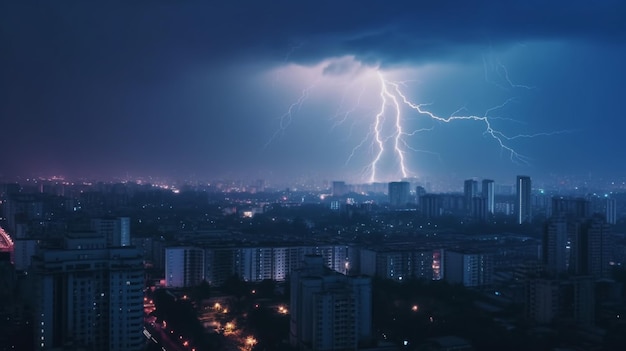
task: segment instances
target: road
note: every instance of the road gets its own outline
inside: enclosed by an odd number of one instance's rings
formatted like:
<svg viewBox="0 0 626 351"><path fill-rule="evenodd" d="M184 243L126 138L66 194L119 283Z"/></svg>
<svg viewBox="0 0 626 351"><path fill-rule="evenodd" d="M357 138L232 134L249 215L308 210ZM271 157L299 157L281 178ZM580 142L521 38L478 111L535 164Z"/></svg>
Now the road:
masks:
<svg viewBox="0 0 626 351"><path fill-rule="evenodd" d="M146 324L144 334L149 333L145 336L153 342L161 346L163 351L190 351L187 349L179 343L173 340L168 336L164 330L156 326L152 326L151 324Z"/></svg>

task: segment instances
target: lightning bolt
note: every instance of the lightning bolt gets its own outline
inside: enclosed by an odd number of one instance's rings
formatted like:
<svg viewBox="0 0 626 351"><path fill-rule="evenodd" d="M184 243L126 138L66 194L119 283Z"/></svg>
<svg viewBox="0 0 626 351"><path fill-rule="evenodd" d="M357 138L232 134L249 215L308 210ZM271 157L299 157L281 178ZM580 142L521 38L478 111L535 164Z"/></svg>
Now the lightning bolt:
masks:
<svg viewBox="0 0 626 351"><path fill-rule="evenodd" d="M494 57L492 53L488 59L484 54L482 57L485 79L486 81L495 85L501 89L505 90L516 89L520 89L532 90L536 87L520 84L514 83L511 79L507 68L498 57ZM497 82L489 79L489 71L493 72L498 77L501 82Z"/></svg>
<svg viewBox="0 0 626 351"><path fill-rule="evenodd" d="M353 158L357 150L364 146L371 137L372 141L371 145L374 155L373 160L365 167L364 172L370 172L369 182L373 182L377 181L378 165L385 152L385 145L389 140L393 140L392 144L394 153L396 155L400 172L403 178L408 177L410 172L407 166L406 156L407 150L418 152L424 152L440 156L433 152L415 149L409 145L405 138L413 136L420 132L429 131L434 128L421 128L406 132L404 126L400 97L403 103L409 101L400 92L400 85L404 85L404 82L391 82L386 80L381 72L377 70L377 75L380 82L380 88L379 95L381 99L381 104L377 114L375 115L374 122L367 135L354 147L347 160L346 165ZM385 122L388 105L394 110L393 119L393 133L387 136L383 135L383 126Z"/></svg>
<svg viewBox="0 0 626 351"><path fill-rule="evenodd" d="M518 152L507 142L515 139L557 135L572 132L567 130L563 131L510 135L494 128L491 120L508 118L490 116L493 112L503 108L515 100L511 98L499 105L487 109L483 115L460 114L467 110L463 106L448 117L442 117L427 109L428 104L412 102L401 90L402 83L387 80L381 71L377 71L380 87L381 106L374 119L373 125L367 136L353 149L348 161L353 157L357 149L363 146L368 138L373 138L372 146L375 151L373 159L366 168L370 173L370 182L376 182L379 164L384 153L387 141L393 139L391 151L396 157L400 173L405 179L410 173L407 163L406 154L410 151L435 153L412 148L408 142L407 138L434 128L422 128L407 132L403 123L404 119L401 108L404 106L431 120L441 123L450 123L464 121L469 121L482 124L484 128L483 134L493 139L500 148L509 155L510 160L515 163L529 164L530 158ZM384 136L382 126L387 116L387 107L393 108L393 133L389 136Z"/></svg>
<svg viewBox="0 0 626 351"><path fill-rule="evenodd" d="M521 88L525 89L530 90L534 89L534 87L520 84L517 84L513 83L509 77L509 74L507 68L499 61L501 60L497 60L497 66L496 70L509 85L513 88Z"/></svg>
<svg viewBox="0 0 626 351"><path fill-rule="evenodd" d="M289 106L286 112L279 117L279 126L270 138L264 145L263 149L267 149L268 146L280 135L282 135L292 122L294 114L301 110L303 104L308 98L311 90L317 85L317 81L308 87L303 89L298 99Z"/></svg>
<svg viewBox="0 0 626 351"><path fill-rule="evenodd" d="M331 119L335 120L335 121L331 128L331 131L340 125L346 122L349 116L356 111L356 109L360 107L362 97L366 87L364 85L360 91L355 104L347 110L343 111L342 110L346 96L346 94L343 95L341 100L340 105L335 114Z"/></svg>
<svg viewBox="0 0 626 351"><path fill-rule="evenodd" d="M435 155L441 160L441 156L436 152L418 149L413 146L414 140L419 134L428 132L443 124L473 123L483 126L482 135L491 140L499 147L502 153L507 155L511 162L518 164L529 164L531 159L517 151L513 146L513 140L546 137L572 132L571 130L511 135L496 128L493 121L500 120L524 123L513 119L498 116L497 112L515 102L516 98L510 98L502 103L487 109L482 115L472 115L464 105L448 116L438 115L429 108L431 104L414 102L405 92L408 81L395 81L387 79L384 72L379 69L370 67L359 71L359 78L351 77L358 80L349 85L342 96L335 114L329 118L333 123L330 129L331 132L351 118L355 118L350 129L349 138L356 123L365 120L369 126L367 133L352 149L347 158L345 165L349 164L356 156L359 149L366 149L370 160L362 169L362 176L372 182L381 181L382 168L392 164L397 177L408 178L416 175L409 165L410 155L414 153L424 153ZM324 74L313 83L302 90L298 98L289 105L287 109L279 118L278 127L264 147L265 149L287 130L309 97L312 89L324 78ZM505 65L497 60L491 59L489 65L500 78L502 85L497 85L504 89L519 88L532 89L533 87L512 83ZM348 93L357 92L351 87L358 82L362 85L353 105L346 103ZM374 109L361 110L362 101L368 104L374 103ZM487 58L483 56L483 63L485 67L485 79L487 79ZM371 85L373 77L378 84ZM330 81L337 88L337 81ZM368 80L364 84L361 78ZM390 154L394 158L386 158ZM413 128L416 123L418 128Z"/></svg>

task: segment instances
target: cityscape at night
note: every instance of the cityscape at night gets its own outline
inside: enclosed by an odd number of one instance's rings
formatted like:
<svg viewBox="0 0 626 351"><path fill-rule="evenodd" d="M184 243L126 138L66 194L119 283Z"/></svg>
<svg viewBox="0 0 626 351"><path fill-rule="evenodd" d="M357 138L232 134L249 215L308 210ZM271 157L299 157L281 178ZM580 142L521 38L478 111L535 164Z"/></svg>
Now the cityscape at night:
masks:
<svg viewBox="0 0 626 351"><path fill-rule="evenodd" d="M175 1L0 1L0 149L0 351L18 350L91 351L250 351L623 350L626 343L626 156L622 101L626 93L626 5L619 1L453 1Z"/></svg>

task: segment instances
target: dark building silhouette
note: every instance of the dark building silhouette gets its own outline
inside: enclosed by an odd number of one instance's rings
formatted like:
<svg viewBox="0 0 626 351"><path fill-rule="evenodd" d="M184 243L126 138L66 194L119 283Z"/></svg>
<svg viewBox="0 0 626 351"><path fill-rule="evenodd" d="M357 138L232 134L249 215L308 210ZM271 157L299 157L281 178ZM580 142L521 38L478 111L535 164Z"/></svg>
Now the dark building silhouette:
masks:
<svg viewBox="0 0 626 351"><path fill-rule="evenodd" d="M472 199L478 195L478 182L473 179L469 179L464 181L464 207L467 213L472 213Z"/></svg>
<svg viewBox="0 0 626 351"><path fill-rule="evenodd" d="M410 182L390 182L388 186L388 192L390 205L391 207L400 208L406 207L410 200Z"/></svg>
<svg viewBox="0 0 626 351"><path fill-rule="evenodd" d="M613 198L606 198L605 209L605 214L607 223L612 224L614 224L613 225L617 223L617 204L615 199Z"/></svg>
<svg viewBox="0 0 626 351"><path fill-rule="evenodd" d="M611 226L600 216L578 220L571 225L572 246L571 257L571 270L574 274L581 275L589 275L595 278L606 278L610 276L609 266L610 258L610 238Z"/></svg>
<svg viewBox="0 0 626 351"><path fill-rule="evenodd" d="M591 202L583 198L554 197L552 198L551 215L554 216L564 216L570 218L588 218L591 214Z"/></svg>
<svg viewBox="0 0 626 351"><path fill-rule="evenodd" d="M419 207L417 208L421 207L421 197L425 195L426 193L426 192L425 188L421 186L417 186L415 189L415 193L416 205Z"/></svg>
<svg viewBox="0 0 626 351"><path fill-rule="evenodd" d="M332 196L334 196L338 197L346 195L348 191L346 183L343 181L333 181L332 186Z"/></svg>
<svg viewBox="0 0 626 351"><path fill-rule="evenodd" d="M552 217L545 223L544 228L542 244L542 259L547 271L553 274L560 274L567 273L569 265L568 232L568 223L565 217L561 216L556 217Z"/></svg>
<svg viewBox="0 0 626 351"><path fill-rule="evenodd" d="M442 197L438 194L426 194L420 197L421 211L423 216L427 218L433 218L438 217L442 215L443 207L443 201Z"/></svg>
<svg viewBox="0 0 626 351"><path fill-rule="evenodd" d="M594 282L592 278L588 276L578 276L567 279L545 278L533 278L526 281L525 296L526 300L525 305L525 312L528 319L534 323L543 324L550 324L556 322L563 321L580 325L593 325L595 318L595 299Z"/></svg>
<svg viewBox="0 0 626 351"><path fill-rule="evenodd" d="M495 184L493 180L487 179L482 180L482 191L481 195L484 200L485 198L485 209L487 214L495 214Z"/></svg>
<svg viewBox="0 0 626 351"><path fill-rule="evenodd" d="M472 199L471 214L472 218L477 221L485 221L487 217L487 212L486 199L482 197L473 197Z"/></svg>

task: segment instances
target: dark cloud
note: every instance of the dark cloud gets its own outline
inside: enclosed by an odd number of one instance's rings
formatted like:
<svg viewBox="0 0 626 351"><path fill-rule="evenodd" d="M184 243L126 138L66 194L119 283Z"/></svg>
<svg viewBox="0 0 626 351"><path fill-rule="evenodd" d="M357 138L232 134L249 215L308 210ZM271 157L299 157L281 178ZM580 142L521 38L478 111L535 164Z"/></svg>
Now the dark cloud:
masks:
<svg viewBox="0 0 626 351"><path fill-rule="evenodd" d="M13 49L49 54L47 59L72 61L87 58L106 66L149 66L156 61L161 64L181 58L215 61L224 60L283 60L294 45L302 45L288 57L303 62L344 55L355 55L364 61L379 61L385 64L397 62L419 61L447 54L459 54L449 50L450 44L461 47L489 43L498 44L529 40L572 39L623 42L626 37L626 4L621 1L570 1L566 3L546 1L501 1L491 0L469 1L425 1L403 0L390 2L373 0L357 1L296 1L286 0L264 1L221 1L139 1L107 2L55 1L25 5L21 2L4 2L1 28L3 39Z"/></svg>
<svg viewBox="0 0 626 351"><path fill-rule="evenodd" d="M254 74L285 63L316 64L328 58L336 58L325 66L324 74L334 76L355 73L364 66L389 66L472 59L481 67L485 47L501 54L504 48L526 42L576 43L582 45L563 58L557 49L535 53L533 61L545 60L541 67L511 69L511 79L522 77L522 83L539 87L535 96L546 99L534 105L547 110L552 129L567 129L560 125L584 109L582 116L594 116L597 100L606 105L601 116L617 116L613 103L624 95L622 65L626 36L626 1L512 1L490 0L465 1L369 0L357 1L233 0L195 1L154 0L106 1L0 1L0 128L4 132L0 144L3 166L27 169L69 169L73 167L114 172L140 166L144 171L226 170L278 163L292 148L279 145L283 153L260 155L257 151L275 131L276 120L293 102L292 97L280 96ZM295 119L293 128L309 134L304 109ZM319 120L329 112L308 111L312 119ZM589 104L572 107L567 104L580 98ZM305 86L292 86L296 100ZM451 90L438 80L442 97ZM584 78L590 84L571 84L570 80ZM579 118L581 130L594 124ZM309 166L321 170L326 166L320 161ZM330 150L336 146L331 139L323 145ZM301 162L300 155L290 155L294 163ZM309 155L311 160L324 158L322 154ZM337 158L345 156L339 152L327 152ZM511 83L504 80L505 89L513 90ZM344 160L336 161L335 168L343 166ZM302 149L317 150L305 144ZM624 129L616 127L605 133Z"/></svg>

